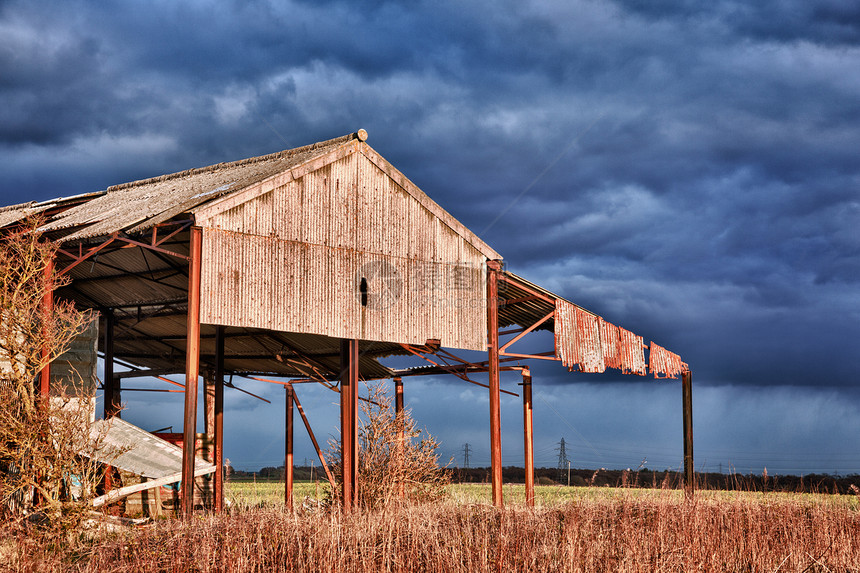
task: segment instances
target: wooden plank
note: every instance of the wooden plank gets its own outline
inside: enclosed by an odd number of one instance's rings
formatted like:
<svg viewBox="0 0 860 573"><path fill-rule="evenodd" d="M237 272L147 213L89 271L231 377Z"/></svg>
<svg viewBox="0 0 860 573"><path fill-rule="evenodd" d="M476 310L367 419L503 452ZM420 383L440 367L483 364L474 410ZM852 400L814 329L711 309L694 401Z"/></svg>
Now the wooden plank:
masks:
<svg viewBox="0 0 860 573"><path fill-rule="evenodd" d="M182 471L173 474L142 483L135 484L112 490L107 494L94 498L92 502L94 507L99 507L111 503L140 491L144 491L172 483L180 481L182 477ZM215 465L211 465L205 468L199 468L195 470L194 477L199 477L216 471Z"/></svg>

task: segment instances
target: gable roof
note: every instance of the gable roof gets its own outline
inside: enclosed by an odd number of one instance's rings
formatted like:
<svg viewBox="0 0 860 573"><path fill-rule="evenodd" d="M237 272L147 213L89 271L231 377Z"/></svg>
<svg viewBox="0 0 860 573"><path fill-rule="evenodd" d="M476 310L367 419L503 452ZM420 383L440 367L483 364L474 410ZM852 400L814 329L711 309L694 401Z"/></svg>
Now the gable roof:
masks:
<svg viewBox="0 0 860 573"><path fill-rule="evenodd" d="M296 179L345 155L359 151L382 170L424 207L487 257L500 260L500 255L422 191L404 175L366 144L367 132L360 130L354 133L305 146L232 162L222 163L113 186L104 191L82 196L82 203L60 209L43 225L42 230L51 234L56 241L64 243L106 236L119 231L133 233L145 230L185 213L191 213L198 222L219 211L249 200L289 180ZM0 227L19 221L31 214L58 206L64 199L49 202L24 204L0 210Z"/></svg>

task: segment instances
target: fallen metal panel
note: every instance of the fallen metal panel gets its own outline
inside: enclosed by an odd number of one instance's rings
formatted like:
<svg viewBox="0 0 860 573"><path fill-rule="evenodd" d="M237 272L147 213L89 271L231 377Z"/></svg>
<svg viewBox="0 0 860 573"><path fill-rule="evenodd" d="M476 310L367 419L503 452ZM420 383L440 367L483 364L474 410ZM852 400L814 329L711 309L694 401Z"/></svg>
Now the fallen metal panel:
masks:
<svg viewBox="0 0 860 573"><path fill-rule="evenodd" d="M103 445L101 454L96 455L97 460L117 468L148 478L163 478L181 471L182 449L134 425L116 417L108 420L99 420L91 426L91 438L100 440ZM195 461L195 473L214 466L197 457ZM122 453L114 455L118 450Z"/></svg>

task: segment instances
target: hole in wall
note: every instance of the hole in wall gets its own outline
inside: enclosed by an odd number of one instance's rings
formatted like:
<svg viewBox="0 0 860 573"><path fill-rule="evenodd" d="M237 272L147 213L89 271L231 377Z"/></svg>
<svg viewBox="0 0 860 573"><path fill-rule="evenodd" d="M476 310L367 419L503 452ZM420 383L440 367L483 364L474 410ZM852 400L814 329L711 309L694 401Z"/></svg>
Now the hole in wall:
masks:
<svg viewBox="0 0 860 573"><path fill-rule="evenodd" d="M359 289L360 295L361 305L366 307L368 303L368 287L366 278L362 277L360 281Z"/></svg>

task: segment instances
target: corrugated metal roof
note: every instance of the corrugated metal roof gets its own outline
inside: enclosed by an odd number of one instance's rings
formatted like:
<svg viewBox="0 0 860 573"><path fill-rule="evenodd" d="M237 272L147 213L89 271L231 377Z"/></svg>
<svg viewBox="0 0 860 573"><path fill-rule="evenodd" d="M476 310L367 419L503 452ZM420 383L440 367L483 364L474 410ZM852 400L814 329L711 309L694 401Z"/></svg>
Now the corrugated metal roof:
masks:
<svg viewBox="0 0 860 573"><path fill-rule="evenodd" d="M499 315L499 326L504 327L516 324L526 329L549 314L554 312L554 317L542 323L536 330L548 330L554 333L557 359L571 370L576 366L583 372L602 372L605 367L617 368L626 373L646 375L643 338L608 322L594 313L513 273L505 271L499 289L500 302ZM686 365L678 355L665 350L652 342L656 358L652 359L650 368L655 377L665 374L671 377L681 372Z"/></svg>
<svg viewBox="0 0 860 573"><path fill-rule="evenodd" d="M0 207L0 228L15 224L29 217L47 213L51 211L62 211L80 203L84 203L104 194L104 191L99 191L39 202L33 201L12 206Z"/></svg>
<svg viewBox="0 0 860 573"><path fill-rule="evenodd" d="M499 326L503 327L515 324L524 327L528 327L555 310L555 300L564 301L595 317L597 314L558 295L510 271L504 271L503 275L505 279L499 286L500 301L499 318ZM535 330L554 330L554 322L551 318ZM532 300L510 303L506 301L530 297L535 293L542 295L546 300L537 297Z"/></svg>
<svg viewBox="0 0 860 573"><path fill-rule="evenodd" d="M0 208L0 228L16 223L35 213L37 203L33 201L25 203Z"/></svg>
<svg viewBox="0 0 860 573"><path fill-rule="evenodd" d="M42 228L46 232L77 229L57 239L64 242L109 235L116 231L125 230L132 232L149 228L211 200L262 181L271 176L312 160L355 138L356 133L303 147L228 163L223 163L113 186L100 196L60 214Z"/></svg>

